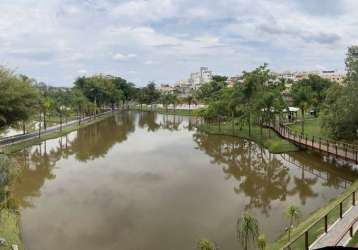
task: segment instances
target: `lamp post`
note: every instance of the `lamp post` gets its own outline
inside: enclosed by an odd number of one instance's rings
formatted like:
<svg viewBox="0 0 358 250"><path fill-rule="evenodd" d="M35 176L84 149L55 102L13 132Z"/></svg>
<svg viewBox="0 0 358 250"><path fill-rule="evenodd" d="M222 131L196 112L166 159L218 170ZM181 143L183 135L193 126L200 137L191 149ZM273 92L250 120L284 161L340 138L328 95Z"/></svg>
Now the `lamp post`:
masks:
<svg viewBox="0 0 358 250"><path fill-rule="evenodd" d="M60 105L60 130L62 133L62 126L63 118L62 120L63 116L63 111L65 108L66 107L62 105L61 107Z"/></svg>

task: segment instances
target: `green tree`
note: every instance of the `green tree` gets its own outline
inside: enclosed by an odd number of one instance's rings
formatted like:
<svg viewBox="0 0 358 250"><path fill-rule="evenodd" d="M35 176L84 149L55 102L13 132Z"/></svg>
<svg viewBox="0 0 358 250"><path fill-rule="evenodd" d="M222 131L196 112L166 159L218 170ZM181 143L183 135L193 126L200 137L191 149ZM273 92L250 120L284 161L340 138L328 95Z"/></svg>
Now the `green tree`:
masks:
<svg viewBox="0 0 358 250"><path fill-rule="evenodd" d="M179 101L177 93L173 92L175 93L170 93L170 103L173 104L174 110L174 114L176 111L176 107Z"/></svg>
<svg viewBox="0 0 358 250"><path fill-rule="evenodd" d="M215 245L208 240L206 239L202 239L198 241L197 245L197 249L200 250L215 250L217 249Z"/></svg>
<svg viewBox="0 0 358 250"><path fill-rule="evenodd" d="M301 213L298 207L292 205L288 207L284 215L289 221L288 234L288 241L290 241L291 237L291 231L293 227L294 223L294 222L298 221L299 218Z"/></svg>
<svg viewBox="0 0 358 250"><path fill-rule="evenodd" d="M260 250L264 250L266 249L267 241L266 236L264 234L260 234L257 239L257 245L259 249Z"/></svg>
<svg viewBox="0 0 358 250"><path fill-rule="evenodd" d="M324 101L326 97L327 93L327 91L333 84L334 83L327 79L322 78L319 75L311 74L308 77L301 80L296 84L294 85L300 85L300 87L302 87L307 86L310 91L311 91L310 95L311 101L310 101L314 111L314 113L317 117L318 112L320 111L320 107L321 105ZM297 86L294 87L297 88Z"/></svg>
<svg viewBox="0 0 358 250"><path fill-rule="evenodd" d="M168 106L171 102L171 94L167 93L163 93L163 95L162 93L159 99L160 103L162 104L166 111L167 113L168 109Z"/></svg>
<svg viewBox="0 0 358 250"><path fill-rule="evenodd" d="M357 96L358 90L358 84L349 84L346 86L342 86L336 85L332 86L328 92L326 100L323 108L322 125L334 138L339 139L344 139L350 141L354 140L358 138L357 134L358 128L358 100Z"/></svg>
<svg viewBox="0 0 358 250"><path fill-rule="evenodd" d="M148 105L152 105L158 101L160 97L160 92L156 89L155 84L154 82L151 82L147 84L147 86L142 89L144 96L144 103Z"/></svg>
<svg viewBox="0 0 358 250"><path fill-rule="evenodd" d="M247 250L250 242L255 243L256 243L257 238L259 233L259 228L257 219L250 214L249 213L245 213L238 219L237 224L237 236L242 245L244 250Z"/></svg>
<svg viewBox="0 0 358 250"><path fill-rule="evenodd" d="M86 110L86 106L88 105L89 101L82 91L76 88L73 88L71 91L72 98L71 103L72 109L77 112L77 115L79 122L80 125L81 121L83 114Z"/></svg>
<svg viewBox="0 0 358 250"><path fill-rule="evenodd" d="M348 48L347 54L345 62L346 66L346 73L347 71L346 77L346 81L349 83L358 83L358 46L352 46Z"/></svg>
<svg viewBox="0 0 358 250"><path fill-rule="evenodd" d="M142 112L142 105L146 103L146 95L143 88L142 89L138 89L136 92L136 100L140 105L140 109Z"/></svg>
<svg viewBox="0 0 358 250"><path fill-rule="evenodd" d="M259 93L259 98L256 99L257 107L258 111L259 109L261 128L261 136L262 134L262 129L264 125L264 124L268 124L275 123L276 115L281 116L282 112L286 105L283 99L282 95L278 89L274 89L266 88L264 90Z"/></svg>
<svg viewBox="0 0 358 250"><path fill-rule="evenodd" d="M194 96L192 92L188 94L188 96L184 98L185 102L188 104L189 112L191 112L191 105L192 105L194 100Z"/></svg>
<svg viewBox="0 0 358 250"><path fill-rule="evenodd" d="M226 84L227 77L219 76L214 76L212 80L200 86L196 91L196 98L204 102L209 103L209 102L218 100L220 96L220 91L225 88L227 87L227 82Z"/></svg>
<svg viewBox="0 0 358 250"><path fill-rule="evenodd" d="M136 93L137 91L133 83L129 82L126 80L120 77L113 77L113 79L112 80L116 88L121 91L123 97L122 99L123 107L127 102L127 106L130 101L135 99L136 97Z"/></svg>
<svg viewBox="0 0 358 250"><path fill-rule="evenodd" d="M291 90L291 94L293 101L293 105L297 106L300 108L301 112L301 133L304 134L305 114L305 113L311 106L313 102L313 91L311 87L303 83L304 80L300 80L302 81L299 81L293 85Z"/></svg>
<svg viewBox="0 0 358 250"><path fill-rule="evenodd" d="M30 81L26 80L26 78L19 77L15 75L9 70L5 68L0 68L0 127L9 126L13 125L19 122L23 121L23 124L31 118L35 114L38 109L39 103L39 97L37 92Z"/></svg>
<svg viewBox="0 0 358 250"><path fill-rule="evenodd" d="M251 72L243 72L243 80L244 80L242 84L238 85L239 91L241 91L243 100L242 100L244 104L243 109L247 122L249 129L249 134L251 137L252 116L256 115L258 111L255 102L255 98L259 98L257 94L262 90L264 86L269 84L269 82L272 78L269 69L267 68L267 64L263 64L265 65L260 66Z"/></svg>
<svg viewBox="0 0 358 250"><path fill-rule="evenodd" d="M350 141L354 140L358 138L358 100L356 96L358 92L358 46L350 46L348 50L346 61L346 83L343 87L335 83L327 92L327 96L324 103L323 108L322 126L329 131L331 135L337 139L344 139Z"/></svg>

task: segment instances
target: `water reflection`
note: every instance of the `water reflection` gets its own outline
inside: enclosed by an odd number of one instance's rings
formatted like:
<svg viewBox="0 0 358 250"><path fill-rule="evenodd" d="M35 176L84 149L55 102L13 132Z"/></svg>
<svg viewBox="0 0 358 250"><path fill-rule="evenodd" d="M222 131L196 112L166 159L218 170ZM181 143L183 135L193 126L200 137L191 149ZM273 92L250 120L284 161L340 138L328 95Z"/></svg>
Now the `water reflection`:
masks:
<svg viewBox="0 0 358 250"><path fill-rule="evenodd" d="M315 155L307 157L308 153L276 154L272 154L260 146L252 142L239 140L228 136L216 136L198 132L194 134L194 139L197 144L199 149L212 157L212 162L221 166L225 175L225 179L235 178L237 184L233 188L235 193L240 194L242 193L249 198L249 202L245 206L246 211L255 208L259 208L264 215L269 216L272 200L286 201L287 196L298 196L302 206L306 205L308 200L318 197L319 193L314 188L319 179L321 185L332 188L343 189L350 185L354 181L357 176L357 172L349 168L344 168L337 170L336 166L327 163ZM294 166L298 171L292 172Z"/></svg>
<svg viewBox="0 0 358 250"><path fill-rule="evenodd" d="M75 154L77 160L84 161L93 160L100 157L104 157L113 146L117 143L121 143L127 140L129 134L134 132L135 128L134 123L134 117L132 113L123 113L105 122L98 123L85 129L79 130L76 137L70 144L70 154Z"/></svg>
<svg viewBox="0 0 358 250"><path fill-rule="evenodd" d="M258 219L271 240L281 234L285 224L282 220L282 212L290 204L298 204L306 215L345 189L358 175L353 169L336 166L322 160L319 156L305 152L289 154L272 154L254 143L226 136L209 135L194 130L199 119L178 116L160 115L148 112L138 113L122 113L63 137L51 140L25 150L13 156L22 170L15 186L14 196L22 211L24 237L28 250L57 249L55 245L63 236L69 241L64 249L100 249L105 243L108 249L139 249L172 250L192 249L197 238L208 237L218 242L222 249L237 249L239 245L235 241L235 227L237 218L244 210L250 210ZM71 238L63 230L64 225L73 221L77 226L71 229ZM41 232L46 232L52 236L42 240ZM89 240L85 245L83 238Z"/></svg>

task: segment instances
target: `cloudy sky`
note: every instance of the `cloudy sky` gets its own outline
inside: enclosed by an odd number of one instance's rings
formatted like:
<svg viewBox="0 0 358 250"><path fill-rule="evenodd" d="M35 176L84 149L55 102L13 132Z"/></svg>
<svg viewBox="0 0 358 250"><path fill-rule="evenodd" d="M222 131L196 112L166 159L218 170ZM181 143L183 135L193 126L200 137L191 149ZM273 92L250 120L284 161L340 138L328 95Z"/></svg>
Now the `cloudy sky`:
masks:
<svg viewBox="0 0 358 250"><path fill-rule="evenodd" d="M249 70L265 62L274 70L334 69L343 70L347 45L358 44L358 0L202 0L137 0L133 1L121 0L0 0L0 64L53 85L62 86L70 86L77 75L101 73L118 75L144 86L149 81L154 80L159 83L168 82L186 78L190 72L195 71L201 66L207 66L219 74L234 75L244 70Z"/></svg>

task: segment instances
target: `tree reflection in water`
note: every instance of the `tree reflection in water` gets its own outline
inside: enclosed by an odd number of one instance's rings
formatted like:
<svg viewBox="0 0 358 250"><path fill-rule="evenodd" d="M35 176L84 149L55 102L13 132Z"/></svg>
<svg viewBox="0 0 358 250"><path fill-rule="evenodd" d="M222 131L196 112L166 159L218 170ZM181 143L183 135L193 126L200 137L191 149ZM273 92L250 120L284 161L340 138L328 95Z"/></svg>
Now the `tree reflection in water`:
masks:
<svg viewBox="0 0 358 250"><path fill-rule="evenodd" d="M309 199L317 197L318 193L312 188L317 184L318 179L323 180L323 186L332 187L347 187L357 175L354 171L346 169L342 171L333 165L328 165L319 158L312 157L305 157L305 154L298 153L286 155L277 155L271 154L266 150L254 143L227 136L219 136L209 135L197 131L193 133L193 138L199 149L211 157L212 163L221 166L226 179L235 179L236 183L233 188L234 192L238 194L243 194L250 199L245 205L245 209L260 209L267 217L273 201L285 201L287 197L297 195L304 206ZM98 123L94 124L65 136L42 143L24 150L14 155L14 159L23 167L17 182L22 183L15 190L18 204L22 207L32 206L29 198L40 196L40 189L44 184L46 180L55 178L52 169L60 159L72 157L79 161L86 162L105 156L114 145L126 141L129 135L135 131L136 126L152 133L162 128L169 131L184 130L195 131L195 126L199 120L194 117L184 117L172 115L158 115L152 112L135 113L131 112L124 112ZM293 175L289 169L294 167L300 169L300 174ZM313 158L314 162L309 161Z"/></svg>
<svg viewBox="0 0 358 250"><path fill-rule="evenodd" d="M269 217L272 201L285 201L288 196L298 195L301 205L305 205L309 199L317 197L318 193L314 191L314 187L320 177L323 181L323 185L331 187L346 185L346 183L350 184L356 173L350 172L351 179L340 178L337 172L333 174L327 167L327 164L320 159L314 164L310 164L310 168L321 174L317 176L308 170L305 164L294 158L295 154L288 156L301 170L301 175L295 175L288 169L293 166L289 161L285 161L285 155L281 154L272 154L258 145L254 143L227 136L220 136L210 135L200 132L196 132L193 137L199 148L212 158L212 162L222 167L226 179L234 178L238 183L233 188L235 193L239 194L243 194L250 199L245 205L245 209L260 209L262 213ZM329 168L335 169L335 165L329 165ZM327 179L322 176L329 176ZM320 166L315 168L316 164Z"/></svg>
<svg viewBox="0 0 358 250"><path fill-rule="evenodd" d="M49 207L53 209L64 200L67 204L61 216L70 220L80 217L90 221L99 214L103 215L103 223L93 225L93 236L101 235L106 242L115 241L119 236L111 234L120 230L128 230L128 221L140 229L130 228L131 235L144 232L149 243L157 244L158 240L153 234L153 225L160 227L156 233L167 239L173 228L185 236L182 241L190 240L196 233L205 234L232 247L237 246L232 242L237 218L245 210L252 210L270 239L282 233L285 224L280 219L285 206L293 202L298 206L306 204L303 212L309 213L348 186L357 175L349 169L344 170L322 161L321 157L311 156L306 152L290 154L272 154L254 143L232 137L209 135L196 131L195 127L200 120L193 117L185 117L170 115L161 115L149 112L124 112L62 137L47 141L17 153L12 157L23 167L14 189L17 204L22 208L45 205L43 208L23 210L29 212L26 218L30 221L28 235L32 234L37 222L35 214L44 222L47 218L41 214ZM141 221L134 223L139 215L149 214L146 231ZM60 218L57 224L62 231L63 225ZM80 232L78 242L83 242L83 236ZM57 174L57 179L50 183L46 180L55 178ZM158 220L163 218L165 222L159 225ZM166 223L173 218L174 223ZM84 215L83 206L88 213ZM109 233L103 228L110 228ZM68 214L73 210L72 217ZM208 219L211 215L214 221ZM88 233L86 227L83 232Z"/></svg>

